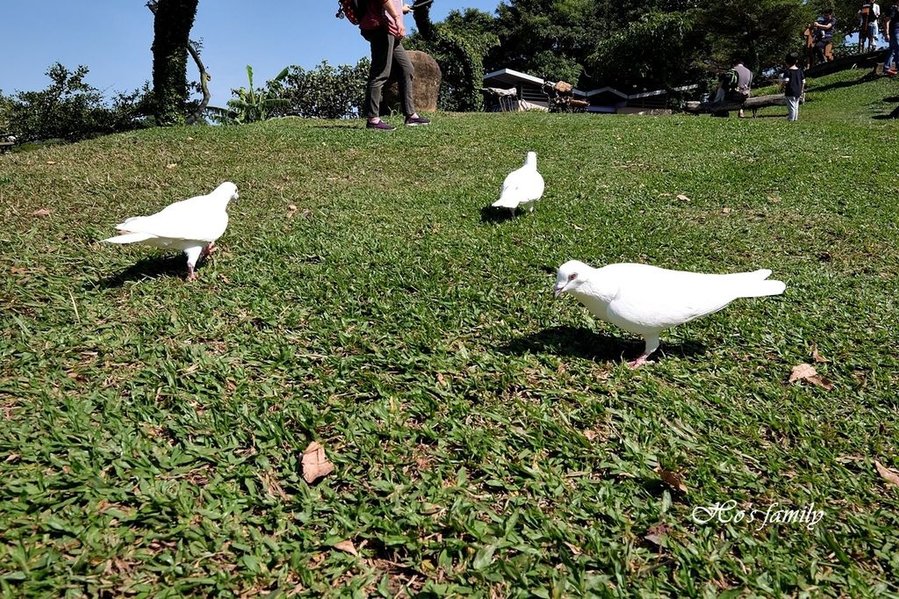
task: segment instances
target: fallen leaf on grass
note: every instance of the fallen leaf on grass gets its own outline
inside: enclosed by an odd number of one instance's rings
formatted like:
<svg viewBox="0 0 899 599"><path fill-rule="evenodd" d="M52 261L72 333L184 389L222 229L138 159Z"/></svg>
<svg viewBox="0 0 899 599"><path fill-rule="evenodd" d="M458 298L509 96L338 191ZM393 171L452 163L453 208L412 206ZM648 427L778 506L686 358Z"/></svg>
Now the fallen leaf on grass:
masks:
<svg viewBox="0 0 899 599"><path fill-rule="evenodd" d="M358 556L358 553L352 541L350 540L346 540L337 543L333 545L333 548L343 552L348 553L354 556Z"/></svg>
<svg viewBox="0 0 899 599"><path fill-rule="evenodd" d="M48 209L44 208L36 210L32 214L32 216L36 216L40 217L49 216L52 212Z"/></svg>
<svg viewBox="0 0 899 599"><path fill-rule="evenodd" d="M875 460L874 464L878 472L883 479L887 482L895 486L899 487L899 473L884 466L879 462Z"/></svg>
<svg viewBox="0 0 899 599"><path fill-rule="evenodd" d="M806 381L826 390L832 390L834 386L830 380L818 374L815 368L811 364L803 363L792 368L788 383L791 384L801 381Z"/></svg>
<svg viewBox="0 0 899 599"><path fill-rule="evenodd" d="M657 466L656 471L664 482L672 488L686 494L688 490L684 483L682 477L678 474Z"/></svg>
<svg viewBox="0 0 899 599"><path fill-rule="evenodd" d="M174 163L171 163L166 166L167 169L173 169L177 168L178 165Z"/></svg>
<svg viewBox="0 0 899 599"><path fill-rule="evenodd" d="M802 380L811 376L816 376L817 374L815 368L808 364L804 363L793 367L788 381L789 383L793 383L799 380Z"/></svg>
<svg viewBox="0 0 899 599"><path fill-rule="evenodd" d="M691 200L690 199L687 195L683 194L678 194L676 197L678 200L683 201L689 202Z"/></svg>
<svg viewBox="0 0 899 599"><path fill-rule="evenodd" d="M307 483L311 484L334 471L334 466L327 458L325 454L324 449L318 442L313 441L304 451L302 461L303 478Z"/></svg>

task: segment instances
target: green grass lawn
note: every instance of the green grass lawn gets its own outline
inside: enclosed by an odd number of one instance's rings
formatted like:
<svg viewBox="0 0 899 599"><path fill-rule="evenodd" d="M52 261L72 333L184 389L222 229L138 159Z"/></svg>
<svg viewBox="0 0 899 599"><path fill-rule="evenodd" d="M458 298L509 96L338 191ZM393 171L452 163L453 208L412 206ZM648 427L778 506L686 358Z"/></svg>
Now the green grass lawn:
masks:
<svg viewBox="0 0 899 599"><path fill-rule="evenodd" d="M862 82L857 70L813 81L798 123L786 123L784 107L765 109L757 119L523 114L437 114L431 127L376 134L353 122L282 120L241 127L156 129L0 157L0 588L6 596L334 594L524 596L866 596L899 591L899 490L878 475L874 462L899 470L899 363L894 345L899 313L899 124L874 118L893 109L899 81ZM788 287L781 297L739 300L721 312L665 333L656 363L632 372L622 362L641 351L643 342L591 317L573 298L551 299L555 268L572 257L593 265L633 260L676 269L721 272L770 268ZM184 256L98 243L123 219L211 189L228 179L241 189L218 253L200 268L198 282L184 283ZM548 188L535 213L499 223L483 210L528 150L535 150ZM748 513L813 506L824 514L816 525L693 517L703 508L730 501ZM314 439L322 444L337 469L314 486L302 480L302 451ZM793 366L811 361L814 349L828 361L814 364L834 388L786 383ZM333 548L349 539L359 555Z"/></svg>

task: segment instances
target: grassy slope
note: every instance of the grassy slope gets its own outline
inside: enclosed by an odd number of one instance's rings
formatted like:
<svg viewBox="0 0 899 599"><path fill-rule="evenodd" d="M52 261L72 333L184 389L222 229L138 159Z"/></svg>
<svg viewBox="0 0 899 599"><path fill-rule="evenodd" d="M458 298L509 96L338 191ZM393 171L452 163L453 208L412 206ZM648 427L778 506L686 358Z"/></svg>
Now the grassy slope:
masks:
<svg viewBox="0 0 899 599"><path fill-rule="evenodd" d="M878 478L873 460L899 469L895 347L899 208L895 122L871 119L893 108L884 98L899 92L892 80L854 84L861 74L845 73L815 82L798 124L789 125L778 108L757 119L601 117L522 114L437 115L432 127L376 136L352 123L287 120L237 128L153 130L0 158L0 307L0 586L8 594L178 591L201 594L266 590L322 592L339 585L366 592L477 590L497 595L620 594L815 593L861 595L895 587L899 575L898 492ZM745 301L664 335L660 362L632 373L620 363L642 345L590 316L572 298L551 302L552 269L573 256L590 262L643 261L683 270L728 271L770 267L788 286L784 297ZM97 244L121 219L216 186L228 178L242 190L220 250L192 285L182 282L183 258ZM481 220L502 179L533 148L548 188L538 212L509 222ZM819 526L695 523L692 509L732 499L752 508L814 506L826 512ZM337 472L311 488L300 477L301 450L314 438L325 445ZM792 366L809 361L814 345L830 362L817 365L835 389L784 384ZM658 466L681 473L688 492L671 491L654 470ZM329 547L352 538L359 558ZM662 529L661 547L643 538Z"/></svg>

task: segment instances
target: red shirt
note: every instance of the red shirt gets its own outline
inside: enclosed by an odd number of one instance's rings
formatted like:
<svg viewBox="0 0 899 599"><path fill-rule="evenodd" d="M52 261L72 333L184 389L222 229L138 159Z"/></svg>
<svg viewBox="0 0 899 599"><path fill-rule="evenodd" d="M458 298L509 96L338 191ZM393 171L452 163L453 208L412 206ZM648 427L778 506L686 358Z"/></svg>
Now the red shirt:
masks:
<svg viewBox="0 0 899 599"><path fill-rule="evenodd" d="M381 0L370 0L368 8L365 15L360 22L360 28L364 30L371 30L389 26L394 24L394 20L384 7ZM398 14L402 15L403 4L403 0L387 0L394 5Z"/></svg>

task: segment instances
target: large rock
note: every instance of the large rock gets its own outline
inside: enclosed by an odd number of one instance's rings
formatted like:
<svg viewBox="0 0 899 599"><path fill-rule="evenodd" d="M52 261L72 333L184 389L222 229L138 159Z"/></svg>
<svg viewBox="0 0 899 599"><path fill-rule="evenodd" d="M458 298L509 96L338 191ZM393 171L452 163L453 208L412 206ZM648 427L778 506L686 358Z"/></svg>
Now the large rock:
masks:
<svg viewBox="0 0 899 599"><path fill-rule="evenodd" d="M442 75L438 63L429 55L420 51L406 51L414 67L413 86L413 100L415 104L415 109L420 112L432 112L437 110L437 104ZM383 91L380 113L384 115L402 112L400 103L399 88L395 74L398 69L394 69L388 82Z"/></svg>

